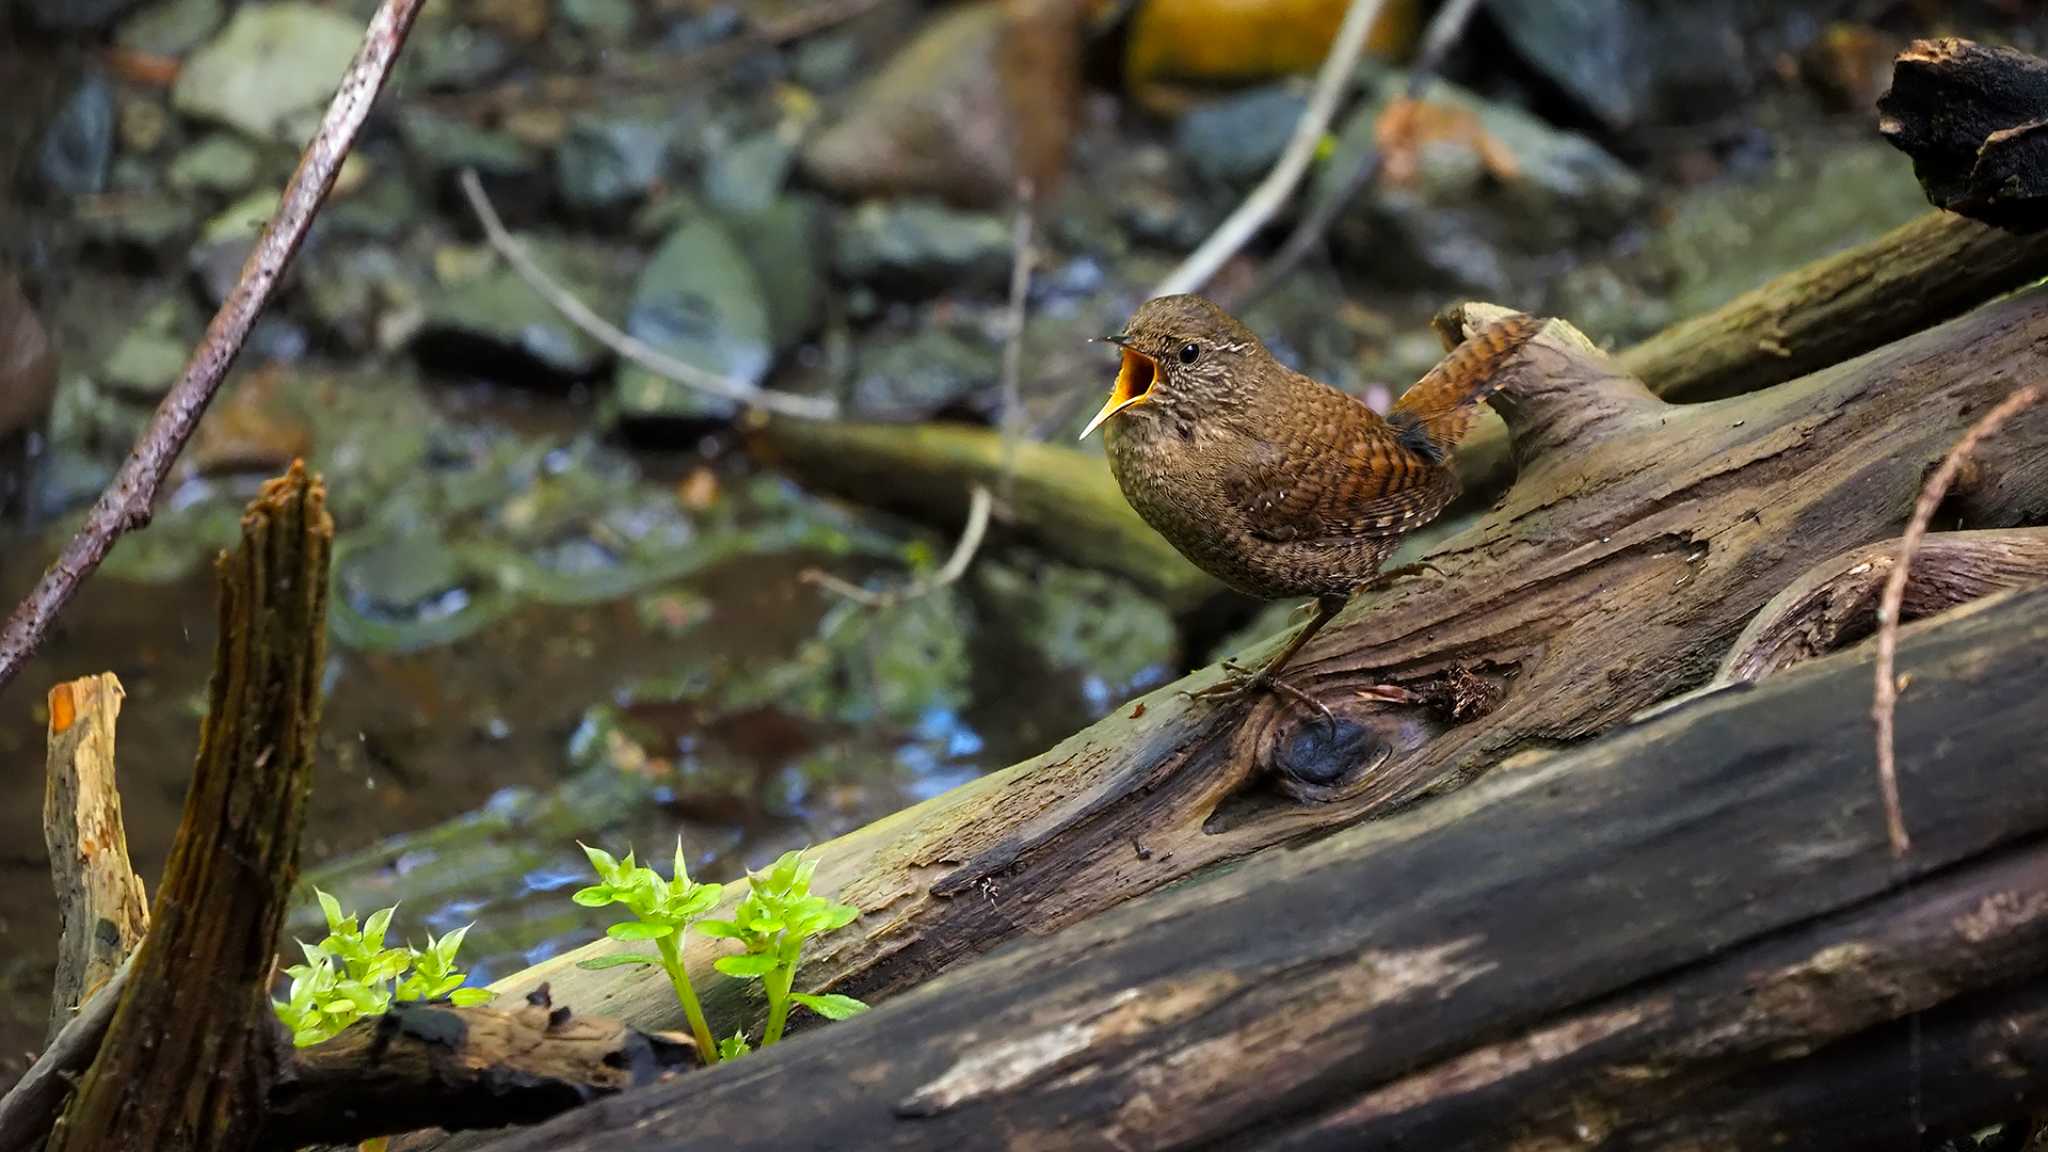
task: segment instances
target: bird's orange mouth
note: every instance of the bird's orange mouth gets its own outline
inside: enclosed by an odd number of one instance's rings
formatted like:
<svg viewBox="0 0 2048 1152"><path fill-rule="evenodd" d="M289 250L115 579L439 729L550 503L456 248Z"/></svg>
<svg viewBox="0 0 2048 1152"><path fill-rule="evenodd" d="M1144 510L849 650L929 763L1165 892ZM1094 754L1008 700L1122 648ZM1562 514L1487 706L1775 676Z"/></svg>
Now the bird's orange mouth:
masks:
<svg viewBox="0 0 2048 1152"><path fill-rule="evenodd" d="M1079 438L1084 440L1099 426L1124 409L1147 401L1151 390L1158 378L1159 366L1153 359L1128 347L1123 347L1120 368L1108 400L1087 425Z"/></svg>

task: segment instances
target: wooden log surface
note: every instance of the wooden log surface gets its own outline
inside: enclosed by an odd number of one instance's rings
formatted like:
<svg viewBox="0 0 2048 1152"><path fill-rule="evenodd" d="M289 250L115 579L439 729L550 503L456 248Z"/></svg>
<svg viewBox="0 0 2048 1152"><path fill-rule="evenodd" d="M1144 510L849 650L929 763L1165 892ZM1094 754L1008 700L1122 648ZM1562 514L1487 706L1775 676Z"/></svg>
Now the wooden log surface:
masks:
<svg viewBox="0 0 2048 1152"><path fill-rule="evenodd" d="M1941 207L2018 233L2036 233L2048 227L2048 61L2011 48L1982 45L1955 37L1916 41L1895 59L1892 86L1878 102L1880 134L1913 159L1915 174L1931 202Z"/></svg>
<svg viewBox="0 0 2048 1152"><path fill-rule="evenodd" d="M131 867L116 778L115 737L123 690L114 674L104 673L58 684L48 692L47 770L43 825L59 913L60 937L47 1039L54 1039L75 1016L79 1007L120 967L148 930L148 909L143 883Z"/></svg>
<svg viewBox="0 0 2048 1152"><path fill-rule="evenodd" d="M287 477L270 482L243 517L241 544L217 563L220 603L214 667L193 778L145 938L104 1040L50 1144L52 1152L128 1147L172 1150L252 1148L265 1109L272 1073L275 1020L268 1002L268 978L298 863L298 844L315 755L333 527L320 486L296 463Z"/></svg>
<svg viewBox="0 0 2048 1152"><path fill-rule="evenodd" d="M1317 718L1274 697L1231 708L1186 702L1174 690L1213 682L1213 669L1151 694L1049 751L822 846L817 890L863 909L857 924L822 941L798 985L882 1000L1009 940L1050 932L1202 870L1390 812L1516 759L1603 733L1652 703L1706 682L1744 625L1767 600L1824 558L1899 533L1925 473L1978 413L2048 365L2048 294L2019 295L1859 359L1757 394L1703 405L1666 406L1560 323L1549 326L1503 384L1501 406L1515 432L1522 476L1498 508L1429 556L1442 573L1362 595L1305 650L1292 676L1337 715L1335 740ZM515 995L549 980L560 1001L646 1027L673 1027L674 999L660 976L629 968L584 972L575 963L618 947L601 941L498 982ZM2012 527L2048 504L2048 414L2019 416L1984 456L1977 496L1967 504L1971 527ZM688 963L719 1030L729 1030L759 1012L709 967L714 951L693 938ZM1358 694L1364 684L1405 686L1418 703L1392 704Z"/></svg>
<svg viewBox="0 0 2048 1152"><path fill-rule="evenodd" d="M1710 697L1582 748L1501 773L1447 801L1246 864L966 966L860 1018L671 1085L633 1093L492 1144L493 1149L1176 1148L1917 1148L2044 1099L2048 1036L2048 804L2039 702L2048 692L2048 590L2009 593L1912 628L1900 648L1899 762L1914 851L1892 857L1871 769L1869 654L1846 654Z"/></svg>

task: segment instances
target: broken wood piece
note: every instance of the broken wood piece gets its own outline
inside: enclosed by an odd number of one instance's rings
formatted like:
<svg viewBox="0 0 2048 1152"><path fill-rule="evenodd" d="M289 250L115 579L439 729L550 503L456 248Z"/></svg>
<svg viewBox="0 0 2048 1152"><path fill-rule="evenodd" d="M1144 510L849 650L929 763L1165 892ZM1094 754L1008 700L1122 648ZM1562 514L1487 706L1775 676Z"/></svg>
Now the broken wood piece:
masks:
<svg viewBox="0 0 2048 1152"><path fill-rule="evenodd" d="M59 913L60 936L50 1021L45 1039L54 1039L95 991L121 966L148 929L148 908L143 883L131 868L116 776L115 734L124 689L112 673L104 673L58 684L48 692L47 768L43 826Z"/></svg>
<svg viewBox="0 0 2048 1152"><path fill-rule="evenodd" d="M1956 37L1916 41L1895 59L1892 88L1878 100L1880 132L1888 142L1913 158L1915 174L1932 204L2014 232L2031 233L2048 227L2048 61L2010 48L1983 45Z"/></svg>
<svg viewBox="0 0 2048 1152"><path fill-rule="evenodd" d="M44 1147L76 1083L94 1060L135 962L132 953L106 982L77 1011L16 1084L0 1100L0 1152L33 1152Z"/></svg>
<svg viewBox="0 0 2048 1152"><path fill-rule="evenodd" d="M1750 621L1722 661L1714 679L1717 684L1757 680L1865 640L1876 632L1879 597L1896 561L1900 542L1895 539L1857 547L1815 566L1770 600ZM2035 527L1987 531L1937 533L1927 537L1915 555L1905 592L1901 621L1917 620L2000 591L2048 581L2048 528Z"/></svg>
<svg viewBox="0 0 2048 1152"><path fill-rule="evenodd" d="M2033 590L1914 634L1900 650L1917 688L1900 702L1901 778L1922 832L1913 857L1895 861L1867 774L1869 653L1843 654L1496 776L1444 803L1364 825L1142 901L987 958L821 1034L490 1143L495 1152L843 1147L941 1150L977 1146L1148 1149L1211 1147L1499 1149L1508 1133L1517 1147L1921 1149L2041 1101L2048 1082L2024 1072L2048 1054L2048 915L2043 915L2048 823L2037 701L2048 691L2048 590Z"/></svg>
<svg viewBox="0 0 2048 1152"><path fill-rule="evenodd" d="M240 545L216 563L220 600L214 666L191 786L134 970L100 1047L49 1147L54 1152L122 1147L209 1151L253 1148L275 1070L273 1042L278 1027L267 996L275 946L297 873L299 840L313 765L320 707L333 527L321 485L296 462L286 477L268 482L242 519Z"/></svg>
<svg viewBox="0 0 2048 1152"><path fill-rule="evenodd" d="M1710 680L1729 645L1767 601L1821 560L1898 533L1926 473L1976 415L2005 396L2013 379L2048 374L2048 292L2018 295L1850 362L1764 392L1705 405L1663 406L1554 321L1502 383L1537 449L1497 508L1426 556L1440 573L1364 593L1305 650L1291 677L1336 714L1338 734L1287 702L1260 698L1241 706L1192 705L1176 692L1213 681L1213 668L1161 689L1043 753L821 846L814 891L863 909L853 928L822 939L799 974L799 987L883 1001L968 958L1020 937L1048 933L1210 868L1351 825L1476 779L1518 754L1584 740L1628 721L1639 709ZM673 1027L675 999L659 972L574 967L621 947L603 940L499 981L496 990L519 994L546 980L567 1002L600 1004L639 1027ZM2018 416L1985 455L1968 526L1998 528L2025 523L2048 503L2048 412ZM687 950L693 980L718 1029L731 1029L746 1009L736 983L713 972L707 946ZM1364 684L1400 685L1422 701L1408 706L1358 695ZM1541 391L1569 378L1584 381L1585 408ZM1456 799L1430 806L1450 821L1462 810ZM927 490L959 496L951 477Z"/></svg>
<svg viewBox="0 0 2048 1152"><path fill-rule="evenodd" d="M313 1143L343 1143L426 1128L461 1131L533 1124L603 1096L652 1083L677 1070L698 1066L696 1048L687 1036L642 1033L606 1017L573 1015L567 1007L554 1007L545 985L514 1010L418 1002L395 1003L385 1015L356 1023L328 1042L297 1050L280 1031L280 1070L272 1087L261 1147L294 1148Z"/></svg>

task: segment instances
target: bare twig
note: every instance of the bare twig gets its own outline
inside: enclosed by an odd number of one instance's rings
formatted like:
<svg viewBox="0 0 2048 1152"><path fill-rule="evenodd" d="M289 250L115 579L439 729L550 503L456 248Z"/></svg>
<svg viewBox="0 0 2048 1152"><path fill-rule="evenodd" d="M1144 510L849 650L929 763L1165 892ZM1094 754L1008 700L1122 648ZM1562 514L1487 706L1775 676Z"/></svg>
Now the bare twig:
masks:
<svg viewBox="0 0 2048 1152"><path fill-rule="evenodd" d="M385 0L367 25L362 43L283 194L278 209L257 240L235 286L214 317L175 386L164 399L117 475L94 503L85 522L0 630L0 688L12 680L39 646L53 620L122 535L149 524L156 495L194 431L305 236L425 0Z"/></svg>
<svg viewBox="0 0 2048 1152"><path fill-rule="evenodd" d="M0 1152L30 1152L43 1146L76 1082L95 1058L129 979L134 963L133 953L82 1007L78 1013L57 1035L26 1073L0 1100Z"/></svg>
<svg viewBox="0 0 2048 1152"><path fill-rule="evenodd" d="M828 419L837 414L837 404L828 398L800 396L761 388L746 382L711 372L668 355L625 332L595 312L538 264L520 241L507 231L472 169L464 169L459 182L492 247L533 290L574 325L622 357L655 374L690 388L748 405L799 418Z"/></svg>
<svg viewBox="0 0 2048 1152"><path fill-rule="evenodd" d="M1023 414L1020 395L1022 345L1033 268L1031 247L1033 228L1034 189L1029 180L1018 183L1012 237L1012 263L1001 374L1000 409L998 426L1003 440L1002 497L1006 506L1011 500L1017 442L1022 433Z"/></svg>
<svg viewBox="0 0 2048 1152"><path fill-rule="evenodd" d="M1247 300L1261 297L1289 274L1321 242L1338 215L1364 188L1374 182L1383 166L1385 153L1379 146L1366 149L1346 175L1338 191L1314 204L1267 264L1255 286L1245 294ZM1477 0L1448 0L1431 19L1416 59L1409 69L1405 99L1411 101L1419 100L1461 35L1477 4Z"/></svg>
<svg viewBox="0 0 2048 1152"><path fill-rule="evenodd" d="M1285 204L1304 175L1354 73L1368 35L1383 6L1383 0L1352 0L1319 72L1308 103L1280 157L1266 177L1212 235L1153 289L1152 297L1199 291Z"/></svg>
<svg viewBox="0 0 2048 1152"><path fill-rule="evenodd" d="M1889 838L1894 855L1902 858L1911 846L1904 822L1894 754L1894 715L1899 686L1894 671L1899 621L1912 558L1938 507L1972 450L2009 418L2031 405L2039 396L2038 385L2027 385L1990 410L1965 432L1923 487L1900 543L1897 559L1886 582L1879 608L1875 684L1872 714L1877 730L1877 766Z"/></svg>
<svg viewBox="0 0 2048 1152"><path fill-rule="evenodd" d="M983 540L994 501L992 493L982 484L972 486L968 522L951 555L938 572L930 580L915 580L898 589L874 592L818 569L808 569L800 575L805 582L815 584L834 594L872 608L888 608L925 595L956 582L969 567Z"/></svg>

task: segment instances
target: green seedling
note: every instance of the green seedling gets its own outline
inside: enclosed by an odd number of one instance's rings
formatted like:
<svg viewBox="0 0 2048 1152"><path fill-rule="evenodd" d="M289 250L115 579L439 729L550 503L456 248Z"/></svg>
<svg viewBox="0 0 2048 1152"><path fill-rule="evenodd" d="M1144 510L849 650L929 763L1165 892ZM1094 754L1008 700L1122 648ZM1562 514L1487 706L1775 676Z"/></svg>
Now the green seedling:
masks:
<svg viewBox="0 0 2048 1152"><path fill-rule="evenodd" d="M680 836L674 858L672 878L665 881L651 868L637 864L630 850L622 862L601 849L580 844L602 882L573 893L574 902L590 908L621 904L636 918L611 925L607 934L618 941L653 940L659 959L640 953L619 954L582 961L578 967L597 969L633 964L659 964L664 968L688 1019L697 1047L707 1064L717 1062L724 1050L713 1038L682 959L682 944L687 928L717 904L723 886L716 883L695 883L688 878Z"/></svg>
<svg viewBox="0 0 2048 1152"><path fill-rule="evenodd" d="M428 932L426 949L384 946L395 905L373 912L365 922L344 911L335 896L314 890L327 921L328 935L315 945L299 941L307 962L286 969L292 980L287 1000L272 1002L275 1012L292 1034L294 1046L305 1047L328 1040L359 1019L384 1014L393 1002L446 999L459 1006L483 1004L493 997L487 990L463 986L467 976L455 967L456 954L470 926L465 925L437 939Z"/></svg>
<svg viewBox="0 0 2048 1152"><path fill-rule="evenodd" d="M830 1020L841 1020L867 1010L868 1005L850 996L793 993L791 989L805 940L847 926L858 914L858 909L808 893L817 860L803 860L800 850L786 853L765 871L749 873L749 890L729 920L700 920L697 927L704 935L740 941L745 952L718 958L714 966L727 976L761 981L770 1009L761 1042L763 1048L780 1041L792 1005L801 1005Z"/></svg>

